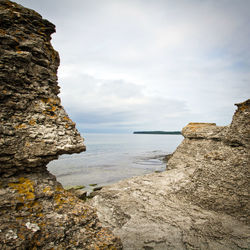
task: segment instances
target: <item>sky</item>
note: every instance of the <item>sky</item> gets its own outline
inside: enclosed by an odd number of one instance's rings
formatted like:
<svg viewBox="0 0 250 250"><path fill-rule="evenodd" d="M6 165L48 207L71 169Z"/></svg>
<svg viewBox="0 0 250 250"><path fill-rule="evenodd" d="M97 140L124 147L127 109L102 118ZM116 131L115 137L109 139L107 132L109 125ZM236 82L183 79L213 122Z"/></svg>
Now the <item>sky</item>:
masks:
<svg viewBox="0 0 250 250"><path fill-rule="evenodd" d="M129 133L140 130L156 130L173 131L180 130L190 122L214 122L220 126L229 125L236 108L234 104L244 101L250 97L250 0L90 0L17 0L16 2L34 10L56 25L56 32L52 37L53 47L59 52L61 61L58 71L58 80L61 91L60 95L63 105L71 118L76 122L78 130L83 133Z"/></svg>

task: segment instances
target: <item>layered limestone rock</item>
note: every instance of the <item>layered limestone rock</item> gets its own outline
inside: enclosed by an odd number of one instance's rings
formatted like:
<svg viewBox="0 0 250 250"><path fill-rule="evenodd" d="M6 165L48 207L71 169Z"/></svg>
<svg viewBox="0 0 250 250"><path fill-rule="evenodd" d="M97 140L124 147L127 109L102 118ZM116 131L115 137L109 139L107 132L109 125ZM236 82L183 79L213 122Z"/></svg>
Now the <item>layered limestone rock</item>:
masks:
<svg viewBox="0 0 250 250"><path fill-rule="evenodd" d="M57 81L57 69L59 65L59 56L50 43L51 35L55 30L55 26L46 20L33 10L27 9L15 3L5 0L0 0L0 148L0 249L96 249L121 248L120 241L109 230L102 228L94 210L63 189L61 185L46 169L46 164L64 153L78 153L85 150L83 140L63 108L58 96L59 88Z"/></svg>
<svg viewBox="0 0 250 250"><path fill-rule="evenodd" d="M33 11L22 7L8 1L1 1L0 18L0 32L1 44L0 53L1 57L0 66L0 79L1 83L0 88L0 118L1 122L0 127L0 148L1 176L9 176L19 172L28 172L45 165L50 161L57 158L59 154L68 153L80 152L84 150L83 140L75 128L75 124L71 121L60 103L58 95L59 91L59 87L57 83L57 69L59 65L59 58L58 54L52 47L50 42L52 33L55 32L55 26L46 20L42 19L40 15Z"/></svg>
<svg viewBox="0 0 250 250"><path fill-rule="evenodd" d="M168 168L183 168L191 166L195 166L195 171L190 180L190 182L180 193L183 197L204 208L220 211L236 217L243 221L249 220L249 183L250 149L250 99L245 102L236 105L239 107L234 115L233 120L230 126L223 127L219 127L214 124L190 123L183 129L182 133L185 139L177 149L175 153L168 163Z"/></svg>
<svg viewBox="0 0 250 250"><path fill-rule="evenodd" d="M249 236L250 232L248 223L249 213L249 188L247 184L249 177L249 152L250 100L243 103L237 104L238 108L230 126L218 127L212 123L190 123L182 131L185 138L168 162L168 170L162 173L155 173L122 181L104 188L89 202L97 208L99 218L104 225L109 226L112 231L121 238L125 249L246 249L250 248Z"/></svg>

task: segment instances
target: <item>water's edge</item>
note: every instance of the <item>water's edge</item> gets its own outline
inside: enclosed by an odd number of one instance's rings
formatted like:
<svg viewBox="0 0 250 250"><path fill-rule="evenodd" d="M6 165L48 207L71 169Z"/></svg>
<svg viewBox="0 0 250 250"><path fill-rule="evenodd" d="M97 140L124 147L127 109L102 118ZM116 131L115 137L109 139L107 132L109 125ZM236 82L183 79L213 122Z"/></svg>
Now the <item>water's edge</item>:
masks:
<svg viewBox="0 0 250 250"><path fill-rule="evenodd" d="M166 164L164 160L164 156L173 152L182 140L182 136L178 135L145 135L93 134L85 134L85 142L87 147L87 151L79 154L67 155L63 155L57 160L51 162L48 166L49 171L53 173L62 184L65 187L79 185L83 185L87 187L91 184L98 184L98 186L105 186L133 176L138 176L157 171L164 171L166 168Z"/></svg>

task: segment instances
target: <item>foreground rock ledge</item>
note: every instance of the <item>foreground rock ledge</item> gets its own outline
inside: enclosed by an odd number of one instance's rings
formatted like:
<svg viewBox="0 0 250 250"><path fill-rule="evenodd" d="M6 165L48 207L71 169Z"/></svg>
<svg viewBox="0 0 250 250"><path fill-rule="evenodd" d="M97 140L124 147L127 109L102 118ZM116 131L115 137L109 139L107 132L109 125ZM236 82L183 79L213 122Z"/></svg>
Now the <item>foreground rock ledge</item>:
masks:
<svg viewBox="0 0 250 250"><path fill-rule="evenodd" d="M51 35L55 30L55 26L43 18L36 12L6 0L0 0L0 149L0 249L121 249L121 241L108 230L102 227L93 208L83 203L74 196L64 190L61 185L46 169L46 164L64 153L78 153L85 150L83 140L63 108L58 96L59 90L57 82L57 70L59 63L59 56L50 43Z"/></svg>
<svg viewBox="0 0 250 250"><path fill-rule="evenodd" d="M116 235L120 236L125 249L212 249L250 249L249 234L249 188L248 184L249 168L249 153L250 99L243 103L237 104L238 108L230 125L225 127L218 127L214 124L198 123L190 123L182 131L185 138L168 162L168 170L164 172L151 174L122 181L104 188L91 200L90 204L96 207L102 224L108 226Z"/></svg>
<svg viewBox="0 0 250 250"><path fill-rule="evenodd" d="M16 176L1 181L0 198L0 206L1 210L0 219L0 248L3 249L121 249L120 241L108 230L102 227L97 217L94 209L81 201L73 195L63 189L60 183L56 181L55 177L47 172L42 173L28 174L22 176Z"/></svg>

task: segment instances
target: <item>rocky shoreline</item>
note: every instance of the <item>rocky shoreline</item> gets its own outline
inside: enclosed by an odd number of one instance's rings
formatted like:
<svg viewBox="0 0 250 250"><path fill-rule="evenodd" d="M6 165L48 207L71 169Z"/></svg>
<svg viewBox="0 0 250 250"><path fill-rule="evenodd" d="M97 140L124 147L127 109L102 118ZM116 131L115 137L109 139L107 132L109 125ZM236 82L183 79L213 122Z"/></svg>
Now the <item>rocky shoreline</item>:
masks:
<svg viewBox="0 0 250 250"><path fill-rule="evenodd" d="M109 227L112 232L121 238L124 249L249 249L250 245L249 236L249 204L248 187L250 142L249 133L250 119L249 115L250 107L250 99L243 103L237 104L238 108L234 115L232 123L225 127L218 127L214 124L198 123L190 123L181 131L185 138L169 159L167 171L160 173L155 173L124 180L112 185L103 188L93 199L87 202L97 209L98 216L103 225Z"/></svg>
<svg viewBox="0 0 250 250"><path fill-rule="evenodd" d="M248 178L249 174L250 124L250 100L240 103L229 126L219 127L214 124L190 123L181 131L185 138L168 161L167 171L130 178L95 191L95 196L85 202L77 198L80 189L65 190L52 174L48 172L46 165L61 154L79 153L85 150L82 138L62 106L58 96L57 69L59 65L59 56L50 43L51 35L55 30L55 26L34 11L7 0L0 0L0 7L0 100L0 164L0 249L9 249L149 249L249 249L249 195Z"/></svg>
<svg viewBox="0 0 250 250"><path fill-rule="evenodd" d="M111 231L103 227L99 221L94 209L64 189L54 176L47 171L46 165L52 160L57 159L59 155L77 153L85 150L83 139L75 127L75 123L70 119L61 104L57 79L57 69L59 65L59 56L50 43L51 34L55 32L55 26L48 21L43 19L38 13L8 0L0 0L0 7L0 121L0 177L0 249L121 249L122 245L119 238L113 235Z"/></svg>
<svg viewBox="0 0 250 250"><path fill-rule="evenodd" d="M75 185L63 186L65 190L66 190L78 197L80 199L84 201L91 199L95 196L98 195L98 191L102 190L103 187L111 185L112 184L109 184L101 185L97 183L89 184L88 185L84 183L84 185ZM166 155L155 155L154 157L142 158L145 159L151 159L155 160L156 159L161 161L166 164L173 154L168 154ZM151 173L160 173L164 171L164 170L159 171L157 170L156 170ZM129 179L129 177L127 178L123 178L125 179ZM114 182L117 183L118 181Z"/></svg>
<svg viewBox="0 0 250 250"><path fill-rule="evenodd" d="M141 177L135 177L104 188L93 199L88 201L89 204L97 209L98 216L102 224L110 229L113 233L121 238L124 249L227 249L249 249L249 228L246 224L235 218L222 213L218 213L211 210L207 210L193 204L177 197L175 193L179 190L181 186L185 186L188 178L194 169L185 170L172 170L158 174L151 174Z"/></svg>

